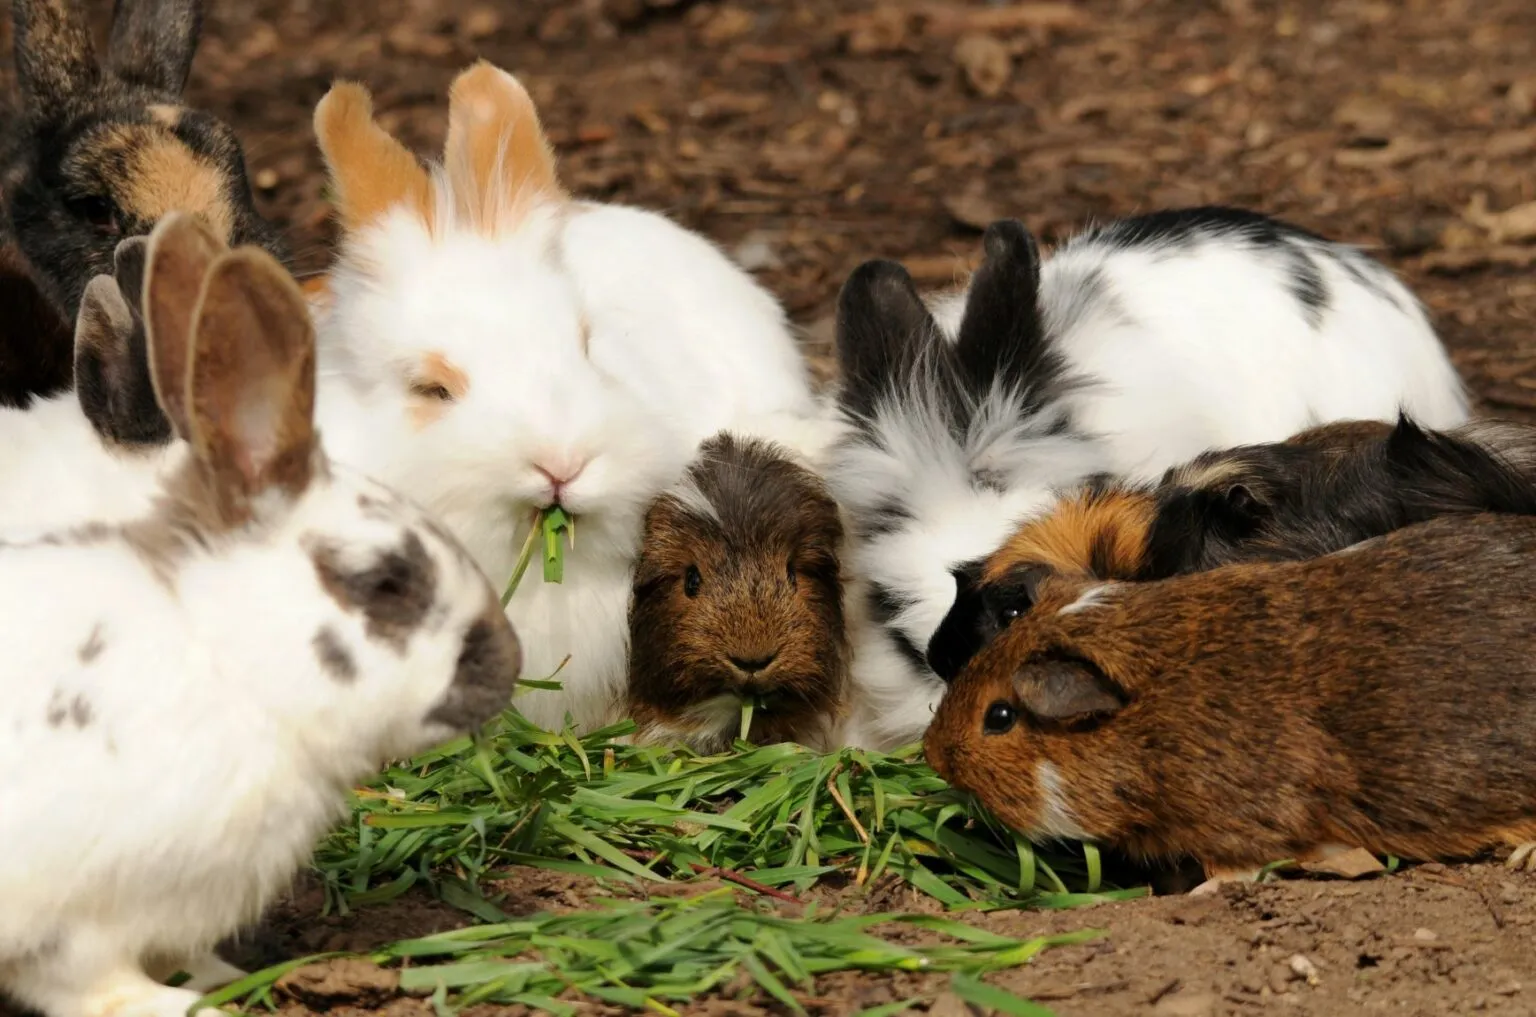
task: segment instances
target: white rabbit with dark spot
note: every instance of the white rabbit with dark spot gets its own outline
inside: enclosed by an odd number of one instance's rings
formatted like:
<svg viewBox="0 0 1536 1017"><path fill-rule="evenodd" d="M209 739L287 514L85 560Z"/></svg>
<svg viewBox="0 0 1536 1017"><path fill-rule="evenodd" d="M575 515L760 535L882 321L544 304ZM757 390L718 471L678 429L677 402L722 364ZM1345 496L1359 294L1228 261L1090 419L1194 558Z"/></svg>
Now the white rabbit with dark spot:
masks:
<svg viewBox="0 0 1536 1017"><path fill-rule="evenodd" d="M849 730L854 743L889 747L921 736L944 689L925 661L926 646L955 598L956 571L990 554L1021 523L1047 510L1058 494L1102 473L1145 482L1208 449L1283 439L1309 426L1338 419L1395 419L1401 410L1433 429L1457 426L1469 415L1464 388L1418 302L1386 268L1357 251L1255 213L1203 207L1120 221L1073 238L1042 265L1033 238L1019 222L997 222L986 233L984 263L964 292L925 303L900 265L872 261L853 273L840 298L837 345L843 378L840 407L853 431L830 452L829 483L852 519L850 567L878 624L855 634L854 681L861 704Z"/></svg>
<svg viewBox="0 0 1536 1017"><path fill-rule="evenodd" d="M0 660L0 852L0 991L50 1017L182 1017L202 992L240 975L212 953L214 945L253 921L307 860L318 837L345 812L350 787L379 766L477 728L505 707L519 671L520 646L494 591L466 553L420 509L383 486L330 464L313 425L314 335L297 286L269 256L253 247L219 254L202 248L189 216L171 215L155 231L202 272L151 272L149 288L183 309L182 328L150 328L154 384L186 452L146 513L127 521L0 537L0 613L13 637ZM156 981L181 969L194 975L190 987L171 988Z"/></svg>

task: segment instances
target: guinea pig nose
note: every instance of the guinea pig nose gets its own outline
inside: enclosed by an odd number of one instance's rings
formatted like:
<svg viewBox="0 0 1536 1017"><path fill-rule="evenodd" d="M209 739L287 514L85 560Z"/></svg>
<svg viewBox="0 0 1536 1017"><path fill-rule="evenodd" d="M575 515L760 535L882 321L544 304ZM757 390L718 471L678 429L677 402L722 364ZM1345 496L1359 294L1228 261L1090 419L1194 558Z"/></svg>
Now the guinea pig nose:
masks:
<svg viewBox="0 0 1536 1017"><path fill-rule="evenodd" d="M776 651L750 658L734 656L729 657L731 664L745 674L753 675L765 670L773 663L777 655Z"/></svg>

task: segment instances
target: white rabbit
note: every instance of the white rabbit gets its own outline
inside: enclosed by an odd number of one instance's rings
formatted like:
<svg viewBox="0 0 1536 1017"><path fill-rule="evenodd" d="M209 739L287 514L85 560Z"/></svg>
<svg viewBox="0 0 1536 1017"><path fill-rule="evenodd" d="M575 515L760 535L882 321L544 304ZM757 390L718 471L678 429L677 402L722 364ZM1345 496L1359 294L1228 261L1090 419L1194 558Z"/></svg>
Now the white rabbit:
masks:
<svg viewBox="0 0 1536 1017"><path fill-rule="evenodd" d="M182 1017L203 991L239 974L211 953L213 945L253 920L308 858L317 837L345 811L348 789L377 766L475 728L505 707L518 671L519 644L490 586L465 552L421 510L382 486L329 464L313 427L314 337L297 287L273 259L254 247L209 261L204 280L151 273L150 286L188 310L185 331L150 330L155 387L188 453L150 512L138 519L0 540L0 613L12 638L0 663L0 854L0 991L52 1017ZM196 247L189 218L176 213L156 227L167 244ZM154 981L181 968L195 975L193 988L169 988Z"/></svg>
<svg viewBox="0 0 1536 1017"><path fill-rule="evenodd" d="M544 678L570 657L560 676L564 692L524 692L517 703L535 723L559 727L567 711L582 729L616 719L624 691L627 603L643 515L651 500L680 476L701 441L723 429L796 440L800 451L825 440L803 362L777 303L708 242L652 212L575 200L563 191L531 98L514 77L482 62L462 73L452 85L443 165L429 169L375 123L368 94L356 84L338 83L315 110L317 132L346 236L322 298L320 418L336 456L411 492L457 534L494 582L507 581L536 510L558 503L578 521L562 584L543 583L535 567L516 593L508 611L528 646L527 675Z"/></svg>
<svg viewBox="0 0 1536 1017"><path fill-rule="evenodd" d="M144 343L145 333L138 307L148 244L142 236L121 241L116 254L117 275L94 277L84 290L75 332L74 363L75 389L35 400L28 409L0 408L0 531L22 527L65 527L83 522L132 518L147 510L165 469L174 467L181 457L180 443L172 441L168 422L155 400Z"/></svg>
<svg viewBox="0 0 1536 1017"><path fill-rule="evenodd" d="M1043 510L1059 492L1102 472L1145 481L1207 449L1282 439L1313 424L1345 418L1395 420L1400 408L1433 429L1455 426L1468 418L1464 389L1417 301L1385 267L1354 250L1249 211L1203 207L1116 222L1072 239L1042 266L1032 237L1019 222L997 222L985 234L985 262L965 292L926 306L903 269L890 262L870 262L855 272L841 293L837 344L844 382L839 398L853 433L829 452L828 483L854 522L850 566L876 623L853 632L856 707L846 735L851 743L886 748L921 736L945 687L925 661L928 643L955 598L955 570L991 552L1022 521Z"/></svg>

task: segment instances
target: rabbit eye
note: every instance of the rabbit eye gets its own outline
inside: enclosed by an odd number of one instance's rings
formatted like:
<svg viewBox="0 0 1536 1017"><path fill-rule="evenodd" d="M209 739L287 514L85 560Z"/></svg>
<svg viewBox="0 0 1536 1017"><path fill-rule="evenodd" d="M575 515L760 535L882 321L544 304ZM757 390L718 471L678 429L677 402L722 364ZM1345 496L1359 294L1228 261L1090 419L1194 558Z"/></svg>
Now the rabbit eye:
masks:
<svg viewBox="0 0 1536 1017"><path fill-rule="evenodd" d="M1013 706L1005 701L996 701L989 706L984 718L983 727L984 733L992 735L1007 734L1015 725L1018 716Z"/></svg>
<svg viewBox="0 0 1536 1017"><path fill-rule="evenodd" d="M683 588L685 595L690 598L696 597L700 590L702 579L701 573L697 567L690 565L686 570L684 575Z"/></svg>
<svg viewBox="0 0 1536 1017"><path fill-rule="evenodd" d="M110 199L97 195L90 195L85 197L75 199L70 202L73 213L94 227L111 235L117 235L122 231L115 206Z"/></svg>
<svg viewBox="0 0 1536 1017"><path fill-rule="evenodd" d="M445 385L439 383L416 381L411 384L410 388L413 395L423 399L444 402L454 402L454 396Z"/></svg>

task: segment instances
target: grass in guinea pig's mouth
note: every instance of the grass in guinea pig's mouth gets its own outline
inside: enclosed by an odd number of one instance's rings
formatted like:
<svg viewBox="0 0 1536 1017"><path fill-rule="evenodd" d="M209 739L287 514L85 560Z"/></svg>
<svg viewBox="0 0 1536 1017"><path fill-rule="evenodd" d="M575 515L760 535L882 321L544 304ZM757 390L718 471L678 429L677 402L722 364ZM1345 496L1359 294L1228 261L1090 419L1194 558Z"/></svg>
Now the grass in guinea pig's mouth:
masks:
<svg viewBox="0 0 1536 1017"><path fill-rule="evenodd" d="M565 534L568 546L574 550L575 534L575 519L558 505L536 511L527 537L521 549L512 575L501 598L502 607L508 605L530 563L536 548L542 543L543 567L544 582L563 583L565 545L559 539L562 530Z"/></svg>

